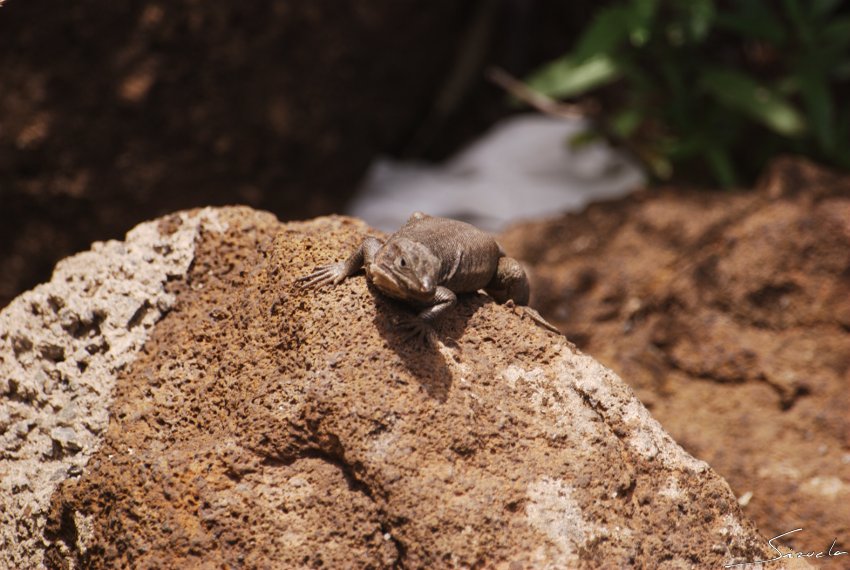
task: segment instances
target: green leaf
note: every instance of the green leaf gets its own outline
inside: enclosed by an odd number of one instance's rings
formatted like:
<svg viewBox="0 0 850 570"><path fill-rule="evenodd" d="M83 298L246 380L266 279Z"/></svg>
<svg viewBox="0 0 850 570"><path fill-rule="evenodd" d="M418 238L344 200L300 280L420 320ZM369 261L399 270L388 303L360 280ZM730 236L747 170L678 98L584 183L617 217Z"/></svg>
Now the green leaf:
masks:
<svg viewBox="0 0 850 570"><path fill-rule="evenodd" d="M632 0L632 3L634 11L634 15L641 23L643 25L649 24L653 18L657 10L658 0Z"/></svg>
<svg viewBox="0 0 850 570"><path fill-rule="evenodd" d="M638 157L649 169L652 175L659 180L664 181L668 180L672 177L674 170L673 164L667 157L652 149L644 147L638 150L636 153Z"/></svg>
<svg viewBox="0 0 850 570"><path fill-rule="evenodd" d="M783 3L785 7L785 14L796 30L797 34L804 44L810 47L814 42L814 38L809 18L809 14L804 11L803 7L799 4L798 0L784 0Z"/></svg>
<svg viewBox="0 0 850 570"><path fill-rule="evenodd" d="M824 26L819 34L819 40L828 46L833 46L843 48L850 44L850 18L846 17L834 18Z"/></svg>
<svg viewBox="0 0 850 570"><path fill-rule="evenodd" d="M705 156L709 166L718 183L724 188L728 188L737 185L738 181L733 162L727 150L719 146L711 146L706 149Z"/></svg>
<svg viewBox="0 0 850 570"><path fill-rule="evenodd" d="M653 19L657 8L658 0L632 0L630 4L614 6L600 10L591 23L578 40L573 56L577 62L603 54L612 54L620 48L628 46L629 42L633 45L638 46L643 45L649 39L652 29Z"/></svg>
<svg viewBox="0 0 850 570"><path fill-rule="evenodd" d="M563 57L548 64L533 74L527 81L528 85L533 89L554 98L568 98L583 94L599 86L613 82L620 77L620 70L612 58L604 55L600 55L577 63L572 56Z"/></svg>
<svg viewBox="0 0 850 570"><path fill-rule="evenodd" d="M844 168L850 168L850 113L846 112L846 109L839 109L836 123L837 127L836 139L837 139L836 147L830 158Z"/></svg>
<svg viewBox="0 0 850 570"><path fill-rule="evenodd" d="M809 0L811 6L811 10L814 15L818 17L822 17L831 13L841 4L842 0Z"/></svg>
<svg viewBox="0 0 850 570"><path fill-rule="evenodd" d="M594 19L579 39L577 46L573 53L573 58L579 62L603 54L610 54L618 47L624 44L628 41L632 25L634 12L629 6L618 6L601 10Z"/></svg>
<svg viewBox="0 0 850 570"><path fill-rule="evenodd" d="M658 4L658 0L633 0L632 5L632 13L630 17L630 21L629 38L632 45L636 47L641 47L648 43L652 35L654 20Z"/></svg>
<svg viewBox="0 0 850 570"><path fill-rule="evenodd" d="M711 29L715 19L716 12L714 0L688 0L685 5L688 19L688 29L691 39L697 42L702 42L708 35Z"/></svg>
<svg viewBox="0 0 850 570"><path fill-rule="evenodd" d="M785 8L785 13L796 26L807 22L802 8L797 0L783 0L783 4Z"/></svg>
<svg viewBox="0 0 850 570"><path fill-rule="evenodd" d="M746 39L763 40L775 45L782 44L786 38L785 26L772 9L767 7L761 0L749 0L751 1L733 3L737 8L735 12L721 12L717 14L716 22L719 27L736 32Z"/></svg>
<svg viewBox="0 0 850 570"><path fill-rule="evenodd" d="M777 92L759 84L747 75L730 69L709 69L704 71L700 80L700 88L722 105L746 114L776 132L789 137L798 137L806 131L806 123L803 116Z"/></svg>
<svg viewBox="0 0 850 570"><path fill-rule="evenodd" d="M615 135L623 139L627 139L631 137L644 120L644 115L641 110L634 108L626 108L614 115L610 122L610 127Z"/></svg>
<svg viewBox="0 0 850 570"><path fill-rule="evenodd" d="M568 141L568 148L574 151L579 151L584 149L593 144L598 143L604 138L596 129L587 129L578 132L570 137Z"/></svg>
<svg viewBox="0 0 850 570"><path fill-rule="evenodd" d="M779 94L786 97L798 94L800 90L800 79L796 74L791 74L778 79L774 85L774 87Z"/></svg>
<svg viewBox="0 0 850 570"><path fill-rule="evenodd" d="M831 75L834 79L842 81L846 80L850 80L850 60L846 60L835 65L831 70Z"/></svg>
<svg viewBox="0 0 850 570"><path fill-rule="evenodd" d="M813 73L802 74L801 89L813 132L820 146L829 154L835 148L835 117L833 101L828 85L823 77Z"/></svg>

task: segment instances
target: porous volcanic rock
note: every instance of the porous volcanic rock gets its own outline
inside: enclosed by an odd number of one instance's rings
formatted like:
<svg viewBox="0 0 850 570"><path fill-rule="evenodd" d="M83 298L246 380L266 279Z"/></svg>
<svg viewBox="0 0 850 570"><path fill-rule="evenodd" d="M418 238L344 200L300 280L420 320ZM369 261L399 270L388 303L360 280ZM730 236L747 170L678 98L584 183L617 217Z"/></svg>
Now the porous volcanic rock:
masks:
<svg viewBox="0 0 850 570"><path fill-rule="evenodd" d="M93 274L81 269L70 279L58 270L65 306L73 308L82 323L99 320L100 330L83 334L105 339L118 359L100 369L99 405L110 404L107 428L90 430L99 441L80 441L87 458L47 479L37 493L53 492L46 522L36 510L29 540L17 535L5 560L26 568L41 555L49 568L371 567L388 568L492 567L496 568L705 567L770 557L766 542L741 512L725 480L678 447L616 375L511 307L499 306L483 294L466 296L435 328L438 341L429 348L403 343L394 325L409 309L370 290L362 276L323 291L303 291L293 283L315 265L340 258L371 231L359 221L336 217L280 225L268 214L236 208L174 215L142 226L146 241L138 264L113 263L134 249L135 237L85 254ZM53 326L50 303L39 309L59 349L17 349L16 320L2 316L6 395L16 398L16 409L42 409L40 388L11 390L10 374L39 377L35 369L57 366L55 390L75 391L94 385L92 365L73 375L85 352ZM154 306L141 316L112 313L111 304L99 305L106 316L90 319L81 299L101 291L96 267L115 267L107 273L134 290L139 267L160 263L191 235L193 258L146 279L156 293L131 294L134 306ZM50 453L40 448L32 461L56 461L82 453L42 415L36 421L39 441L59 441ZM24 513L4 487L8 528ZM146 333L125 346L114 339L141 326ZM3 469L29 468L24 457L6 457Z"/></svg>
<svg viewBox="0 0 850 570"><path fill-rule="evenodd" d="M686 450L704 460L726 478L763 534L772 537L802 527L785 542L799 552L828 550L834 539L838 550L850 551L850 248L850 177L837 175L802 160L784 158L774 162L754 192L690 192L674 189L642 192L626 199L592 206L582 213L515 227L502 238L509 252L530 264L537 306L585 351L620 373L663 425ZM839 567L848 567L848 556L831 559Z"/></svg>
<svg viewBox="0 0 850 570"><path fill-rule="evenodd" d="M51 493L64 478L78 476L100 443L109 422L108 409L118 371L136 359L155 323L173 306L176 297L164 287L171 280L184 280L194 258L195 241L201 231L221 230L217 212L205 210L140 225L128 233L124 242L95 243L91 250L60 261L49 282L19 296L0 313L0 512L0 568L38 568L43 550L42 536Z"/></svg>

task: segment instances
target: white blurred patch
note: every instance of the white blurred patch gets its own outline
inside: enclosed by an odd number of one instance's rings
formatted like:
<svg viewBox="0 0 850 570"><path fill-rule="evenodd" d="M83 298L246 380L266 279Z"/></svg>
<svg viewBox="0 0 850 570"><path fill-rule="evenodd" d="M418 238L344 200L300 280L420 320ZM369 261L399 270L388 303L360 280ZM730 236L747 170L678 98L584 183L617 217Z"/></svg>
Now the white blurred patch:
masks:
<svg viewBox="0 0 850 570"><path fill-rule="evenodd" d="M379 159L373 165L347 213L361 218L373 226L386 231L395 231L414 211L466 220L490 231L499 231L512 221L528 218L552 217L566 211L579 211L591 202L625 195L644 184L644 176L640 169L619 152L602 142L585 145L578 149L570 149L569 139L584 129L584 121L559 119L529 113L505 119L469 147L442 165L435 165Z"/></svg>

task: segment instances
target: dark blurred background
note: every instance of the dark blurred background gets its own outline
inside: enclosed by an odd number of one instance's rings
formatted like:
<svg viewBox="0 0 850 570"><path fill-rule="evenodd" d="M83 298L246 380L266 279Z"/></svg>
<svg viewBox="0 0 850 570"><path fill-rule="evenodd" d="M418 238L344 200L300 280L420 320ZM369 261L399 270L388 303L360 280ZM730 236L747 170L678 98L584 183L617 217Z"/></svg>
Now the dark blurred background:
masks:
<svg viewBox="0 0 850 570"><path fill-rule="evenodd" d="M520 76L568 49L598 3L545 0L366 0L355 3L277 0L208 3L197 0L57 3L44 0L6 0L0 11L0 306L48 277L56 261L102 239L119 238L136 223L174 210L198 206L242 203L272 211L284 221L341 211L371 161L378 153L430 159L443 158L512 109L502 92L485 79L484 69L496 64Z"/></svg>
<svg viewBox="0 0 850 570"><path fill-rule="evenodd" d="M504 116L533 107L551 116L579 115L586 127L568 141L570 150L603 139L620 150L656 183L746 189L775 156L792 153L837 169L850 170L850 2L839 0L622 0L601 2L553 0L365 0L355 3L279 0L204 3L199 0L50 3L45 0L0 0L0 308L21 292L48 278L55 262L100 240L120 237L136 223L182 208L239 203L273 211L282 221L344 211L369 166L379 156L434 162L450 156ZM493 69L507 71L498 88L490 79Z"/></svg>

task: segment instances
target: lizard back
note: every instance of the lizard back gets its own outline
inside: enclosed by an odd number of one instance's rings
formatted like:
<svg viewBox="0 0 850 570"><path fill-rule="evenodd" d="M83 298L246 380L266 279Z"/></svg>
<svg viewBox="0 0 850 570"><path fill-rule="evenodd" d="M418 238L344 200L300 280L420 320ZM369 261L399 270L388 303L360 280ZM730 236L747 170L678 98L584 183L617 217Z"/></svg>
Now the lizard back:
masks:
<svg viewBox="0 0 850 570"><path fill-rule="evenodd" d="M451 219L427 216L414 216L407 223L388 239L388 242L398 238L406 238L421 244L428 248L441 262L439 284L455 292L472 292L485 287L492 279L498 266L499 259L503 254L499 245L491 235L467 223Z"/></svg>

